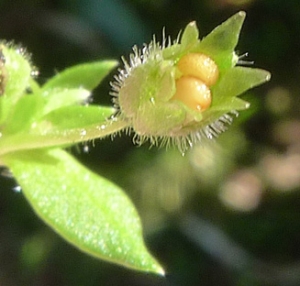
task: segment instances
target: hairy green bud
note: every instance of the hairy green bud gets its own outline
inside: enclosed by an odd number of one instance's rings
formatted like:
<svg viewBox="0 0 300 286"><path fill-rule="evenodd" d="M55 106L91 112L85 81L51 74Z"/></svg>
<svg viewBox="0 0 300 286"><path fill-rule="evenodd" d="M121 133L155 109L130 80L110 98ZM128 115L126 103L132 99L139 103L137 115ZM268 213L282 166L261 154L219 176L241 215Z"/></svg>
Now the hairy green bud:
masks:
<svg viewBox="0 0 300 286"><path fill-rule="evenodd" d="M147 140L156 145L164 145L175 144L183 151L204 137L211 138L226 130L227 125L231 123L238 110L249 108L249 103L236 97L240 94L253 87L270 80L270 74L264 70L238 66L239 58L234 51L237 44L241 27L245 17L245 12L239 12L219 26L204 38L200 40L195 22L188 24L181 35L173 42L163 34L162 43L157 42L155 38L147 47L146 45L141 49L134 47L128 61L123 58L124 68L119 70L119 73L112 84L112 95L118 111L117 117L128 122L128 131L134 130L135 134L135 142L140 144Z"/></svg>

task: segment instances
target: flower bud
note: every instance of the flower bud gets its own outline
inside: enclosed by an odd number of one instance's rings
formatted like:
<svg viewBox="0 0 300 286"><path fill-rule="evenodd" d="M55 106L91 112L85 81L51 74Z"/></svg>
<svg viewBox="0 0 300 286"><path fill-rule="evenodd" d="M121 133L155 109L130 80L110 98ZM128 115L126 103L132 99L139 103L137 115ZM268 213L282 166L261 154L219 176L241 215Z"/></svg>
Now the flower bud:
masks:
<svg viewBox="0 0 300 286"><path fill-rule="evenodd" d="M211 138L226 130L226 125L232 122L231 114L237 114L237 110L249 108L248 103L236 97L240 94L253 87L267 81L270 77L269 73L263 70L236 66L238 58L234 51L245 16L245 12L239 12L214 30L201 41L198 37L198 30L194 22L187 25L181 36L173 43L163 35L162 45L154 39L151 43L140 50L135 47L128 61L123 59L124 65L112 84L112 96L120 118L128 122L129 129L135 132L135 141L140 144L149 139L152 144L168 145L173 142L183 151L204 137Z"/></svg>

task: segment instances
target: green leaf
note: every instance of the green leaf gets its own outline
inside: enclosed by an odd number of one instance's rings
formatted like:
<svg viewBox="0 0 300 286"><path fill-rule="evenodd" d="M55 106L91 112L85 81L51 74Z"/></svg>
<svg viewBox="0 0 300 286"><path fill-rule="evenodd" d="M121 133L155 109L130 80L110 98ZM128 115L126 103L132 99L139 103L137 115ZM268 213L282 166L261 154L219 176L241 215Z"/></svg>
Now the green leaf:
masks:
<svg viewBox="0 0 300 286"><path fill-rule="evenodd" d="M35 94L30 94L32 95L27 95L22 97L12 106L8 117L5 123L5 128L3 131L3 135L7 135L16 133L20 131L27 132L37 113L39 113L42 101L41 102L41 97Z"/></svg>
<svg viewBox="0 0 300 286"><path fill-rule="evenodd" d="M80 104L84 103L88 99L90 95L89 91L85 89L73 88L67 89L53 88L53 89L45 91L41 94L44 100L44 105L42 108L41 112L42 114L46 114L56 109L76 104Z"/></svg>
<svg viewBox="0 0 300 286"><path fill-rule="evenodd" d="M90 255L138 270L164 274L163 270L156 260L150 255L144 244L140 219L134 207L131 202L121 189L112 183L90 171L77 162L72 156L60 149L38 150L12 153L3 157L3 161L10 169L20 185L24 194L37 214L59 234L72 244Z"/></svg>
<svg viewBox="0 0 300 286"><path fill-rule="evenodd" d="M43 91L55 88L81 88L86 89L90 91L97 87L103 79L112 69L116 67L117 63L116 61L101 61L97 62L81 64L66 69L53 77L42 87Z"/></svg>
<svg viewBox="0 0 300 286"><path fill-rule="evenodd" d="M51 112L44 116L39 123L36 123L35 130L40 129L40 132L45 134L45 130L46 126L51 129L56 131L61 130L66 132L71 129L78 128L87 128L92 125L98 125L102 122L104 123L108 117L112 116L114 109L110 107L94 106L93 105L87 106L78 106L74 106L62 107Z"/></svg>

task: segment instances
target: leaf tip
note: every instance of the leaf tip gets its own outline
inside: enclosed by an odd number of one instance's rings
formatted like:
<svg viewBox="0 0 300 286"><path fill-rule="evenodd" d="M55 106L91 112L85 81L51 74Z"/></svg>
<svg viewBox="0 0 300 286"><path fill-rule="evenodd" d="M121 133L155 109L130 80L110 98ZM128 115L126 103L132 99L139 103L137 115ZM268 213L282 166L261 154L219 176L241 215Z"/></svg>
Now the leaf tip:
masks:
<svg viewBox="0 0 300 286"><path fill-rule="evenodd" d="M196 21L193 21L189 23L188 26L193 27L193 28L197 26Z"/></svg>
<svg viewBox="0 0 300 286"><path fill-rule="evenodd" d="M267 71L265 71L265 81L267 82L271 80L271 73Z"/></svg>
<svg viewBox="0 0 300 286"><path fill-rule="evenodd" d="M128 266L131 268L134 268L140 271L151 273L164 277L166 274L164 269L158 261L146 250L146 253L143 254L145 255L141 261L140 259L140 263L135 263L135 265Z"/></svg>
<svg viewBox="0 0 300 286"><path fill-rule="evenodd" d="M258 78L259 78L258 83L258 84L262 84L267 82L271 80L271 74L270 72L263 69L256 69Z"/></svg>
<svg viewBox="0 0 300 286"><path fill-rule="evenodd" d="M119 64L120 63L116 60L108 60L107 62L108 66L112 69L118 66Z"/></svg>
<svg viewBox="0 0 300 286"><path fill-rule="evenodd" d="M156 261L155 262L152 266L152 269L149 270L154 273L163 277L167 276L166 275L166 273L162 266Z"/></svg>
<svg viewBox="0 0 300 286"><path fill-rule="evenodd" d="M246 12L244 11L240 11L237 13L237 17L238 15L241 19L245 19L246 16Z"/></svg>
<svg viewBox="0 0 300 286"><path fill-rule="evenodd" d="M160 266L157 270L157 274L159 274L161 276L165 277L166 274L163 268L161 267Z"/></svg>

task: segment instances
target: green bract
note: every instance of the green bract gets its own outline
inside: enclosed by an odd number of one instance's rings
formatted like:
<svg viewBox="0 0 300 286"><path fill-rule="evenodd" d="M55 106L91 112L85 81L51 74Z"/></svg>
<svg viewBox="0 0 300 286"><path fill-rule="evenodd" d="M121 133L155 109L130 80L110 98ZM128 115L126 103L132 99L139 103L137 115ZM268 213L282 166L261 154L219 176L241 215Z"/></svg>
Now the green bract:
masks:
<svg viewBox="0 0 300 286"><path fill-rule="evenodd" d="M161 45L154 40L140 51L136 47L128 62L124 59L125 67L119 73L113 86L113 94L121 120L126 120L136 134L136 140L142 142L148 139L154 144L159 143L163 144L173 142L183 150L200 140L204 136L210 138L226 129L226 125L232 121L230 114L236 114L236 111L248 108L250 104L236 97L241 93L270 79L270 74L263 70L236 66L238 58L234 51L237 44L241 27L245 17L245 12L239 12L214 30L202 40L198 40L198 30L194 22L190 23L182 33L181 39L172 44L164 39ZM199 53L207 55L217 64L219 71L219 80L211 87L212 101L211 107L202 112L195 111L179 101L171 100L176 92L176 81L180 72L176 66L179 60L186 54Z"/></svg>
<svg viewBox="0 0 300 286"><path fill-rule="evenodd" d="M116 65L116 61L102 61L77 65L58 73L43 86L39 85L32 76L36 76L37 72L32 66L24 49L5 43L0 43L0 165L8 168L16 178L25 196L37 214L59 234L80 249L94 256L135 269L163 274L162 268L148 252L143 241L141 225L139 217L132 204L122 190L112 183L86 169L62 148L109 135L124 129L132 130L136 133L135 140L140 143L148 139L154 144L176 143L183 152L187 147L200 140L203 135L209 138L225 130L226 125L232 121L230 114L248 107L248 103L236 97L248 89L269 80L270 76L267 71L237 66L238 58L234 51L245 14L240 12L215 29L212 33L200 41L195 23L188 24L179 40L173 44L164 38L163 43L159 44L155 40L140 51L136 47L128 62L124 60L125 66L115 78L112 92L117 109L109 107L90 105L89 100L91 92ZM183 77L195 79L178 68L182 57L191 54L202 54L208 57L218 68L216 81L211 81L206 91L213 96L206 109L194 109L190 108L189 94L174 97L178 91L178 81Z"/></svg>

